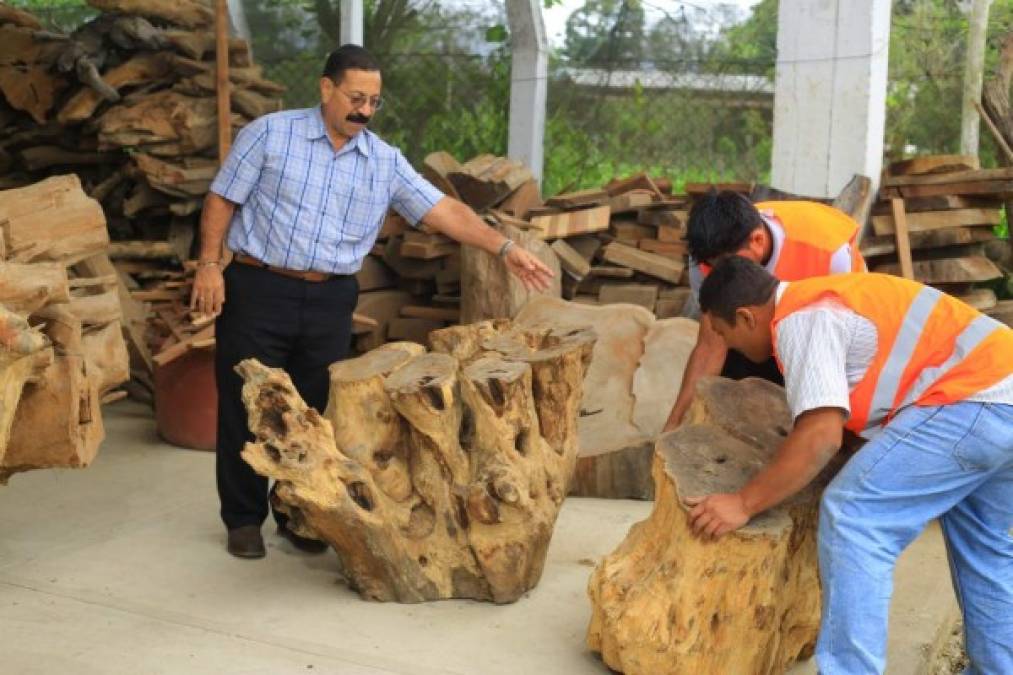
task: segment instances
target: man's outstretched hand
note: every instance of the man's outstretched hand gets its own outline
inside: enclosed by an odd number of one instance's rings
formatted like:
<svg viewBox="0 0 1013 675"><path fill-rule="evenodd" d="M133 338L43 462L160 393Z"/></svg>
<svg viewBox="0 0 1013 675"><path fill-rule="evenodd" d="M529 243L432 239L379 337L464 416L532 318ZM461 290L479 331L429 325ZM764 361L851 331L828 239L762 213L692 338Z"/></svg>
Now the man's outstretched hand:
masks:
<svg viewBox="0 0 1013 675"><path fill-rule="evenodd" d="M544 291L548 289L554 274L542 261L519 245L514 245L507 251L504 262L510 272L519 279L529 291Z"/></svg>
<svg viewBox="0 0 1013 675"><path fill-rule="evenodd" d="M693 507L689 514L693 530L699 536L707 538L716 538L745 525L751 517L745 507L742 497L737 494L715 494L702 497L688 497L684 499L685 503Z"/></svg>

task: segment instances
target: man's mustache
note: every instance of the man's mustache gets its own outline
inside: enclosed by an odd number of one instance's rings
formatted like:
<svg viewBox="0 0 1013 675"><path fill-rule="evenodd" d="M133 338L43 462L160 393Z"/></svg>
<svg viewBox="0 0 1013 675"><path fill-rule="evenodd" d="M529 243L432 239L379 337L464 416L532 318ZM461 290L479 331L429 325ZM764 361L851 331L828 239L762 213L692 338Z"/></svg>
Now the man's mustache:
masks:
<svg viewBox="0 0 1013 675"><path fill-rule="evenodd" d="M360 114L351 114L346 117L346 120L355 123L368 124L371 118L367 116Z"/></svg>

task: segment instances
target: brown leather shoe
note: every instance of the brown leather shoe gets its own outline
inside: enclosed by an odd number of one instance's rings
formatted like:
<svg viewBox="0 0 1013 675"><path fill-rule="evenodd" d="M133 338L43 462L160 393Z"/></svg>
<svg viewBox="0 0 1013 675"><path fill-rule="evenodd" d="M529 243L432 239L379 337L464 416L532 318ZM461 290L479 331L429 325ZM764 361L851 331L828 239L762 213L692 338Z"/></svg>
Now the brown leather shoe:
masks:
<svg viewBox="0 0 1013 675"><path fill-rule="evenodd" d="M322 553L329 548L327 543L319 540L300 536L296 534L284 526L279 525L277 531L279 535L285 538L297 549L306 553L317 554Z"/></svg>
<svg viewBox="0 0 1013 675"><path fill-rule="evenodd" d="M263 558L266 554L263 538L261 534L261 527L257 525L247 525L228 530L227 551L234 556L241 558L252 559Z"/></svg>

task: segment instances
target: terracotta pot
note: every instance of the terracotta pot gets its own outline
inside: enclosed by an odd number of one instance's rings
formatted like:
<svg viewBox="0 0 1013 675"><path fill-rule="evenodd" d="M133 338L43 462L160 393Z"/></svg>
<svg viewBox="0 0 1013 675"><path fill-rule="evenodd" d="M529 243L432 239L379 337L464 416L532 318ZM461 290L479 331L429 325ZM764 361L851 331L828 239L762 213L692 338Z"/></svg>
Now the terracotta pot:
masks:
<svg viewBox="0 0 1013 675"><path fill-rule="evenodd" d="M214 369L214 348L193 349L164 366L157 366L154 375L154 393L157 433L163 440L181 447L200 450L215 450L217 426L217 393Z"/></svg>

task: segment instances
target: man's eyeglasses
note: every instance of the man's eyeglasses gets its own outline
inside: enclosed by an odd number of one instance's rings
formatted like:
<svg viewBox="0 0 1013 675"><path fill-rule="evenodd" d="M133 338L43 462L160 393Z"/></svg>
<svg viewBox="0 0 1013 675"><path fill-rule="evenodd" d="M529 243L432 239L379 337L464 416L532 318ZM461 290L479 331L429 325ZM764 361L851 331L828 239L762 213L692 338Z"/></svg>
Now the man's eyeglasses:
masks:
<svg viewBox="0 0 1013 675"><path fill-rule="evenodd" d="M357 110L365 106L368 101L375 112L383 108L384 100L381 96L373 96L371 97L361 93L357 93L349 94L339 89L344 96L349 100L353 108Z"/></svg>

